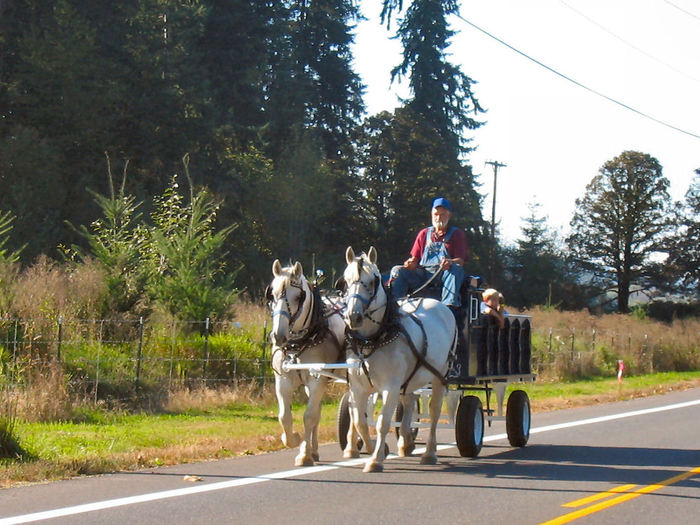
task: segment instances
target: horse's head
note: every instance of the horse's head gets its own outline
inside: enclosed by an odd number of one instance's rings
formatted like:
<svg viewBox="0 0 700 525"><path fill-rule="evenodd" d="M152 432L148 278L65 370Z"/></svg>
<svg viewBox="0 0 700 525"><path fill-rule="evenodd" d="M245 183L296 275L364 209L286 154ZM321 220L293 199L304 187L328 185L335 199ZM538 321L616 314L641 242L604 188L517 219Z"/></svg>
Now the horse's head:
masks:
<svg viewBox="0 0 700 525"><path fill-rule="evenodd" d="M273 280L266 290L266 297L270 306L272 321L271 339L274 345L282 346L290 339L290 334L294 329L295 322L299 319L303 311L306 300L310 295L310 288L304 276L301 262L296 262L293 266L282 267L279 260L275 260L272 267Z"/></svg>
<svg viewBox="0 0 700 525"><path fill-rule="evenodd" d="M376 264L377 254L375 248L371 247L367 254L363 253L359 256L355 255L351 246L346 249L346 258L347 266L343 275L346 288L346 306L344 319L348 327L352 330L357 330L361 328L365 320L369 320L372 325L370 329L376 332L383 316L386 303L386 296L381 285L381 275Z"/></svg>

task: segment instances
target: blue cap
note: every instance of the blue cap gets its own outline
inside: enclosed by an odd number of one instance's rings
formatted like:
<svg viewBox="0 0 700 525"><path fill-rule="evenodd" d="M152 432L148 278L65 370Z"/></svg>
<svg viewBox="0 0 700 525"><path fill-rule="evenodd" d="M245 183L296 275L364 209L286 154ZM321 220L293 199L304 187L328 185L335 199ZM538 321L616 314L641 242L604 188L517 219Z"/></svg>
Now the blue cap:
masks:
<svg viewBox="0 0 700 525"><path fill-rule="evenodd" d="M451 205L450 203L447 199L440 197L433 200L432 208L436 208L440 206L445 207L447 210L451 211Z"/></svg>

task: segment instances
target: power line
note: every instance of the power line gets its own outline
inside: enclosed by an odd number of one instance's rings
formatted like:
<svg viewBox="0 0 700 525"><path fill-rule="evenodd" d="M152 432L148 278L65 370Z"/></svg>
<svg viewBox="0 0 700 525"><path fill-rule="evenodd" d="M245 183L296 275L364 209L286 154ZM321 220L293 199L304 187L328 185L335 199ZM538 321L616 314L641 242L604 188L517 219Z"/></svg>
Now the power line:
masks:
<svg viewBox="0 0 700 525"><path fill-rule="evenodd" d="M664 0L665 2L666 3L677 9L690 16L700 21L700 17L682 8L667 0Z"/></svg>
<svg viewBox="0 0 700 525"><path fill-rule="evenodd" d="M570 5L565 0L560 0L560 3L580 16L610 35L636 51L664 66L696 82L700 82L700 79L697 78L683 71L648 53L642 49L624 39L610 30L600 24L582 12Z"/></svg>
<svg viewBox="0 0 700 525"><path fill-rule="evenodd" d="M520 55L553 73L558 76L598 96L648 119L674 130L695 138L700 139L700 135L690 132L651 116L587 86L563 74L519 50L492 34L466 19L458 13L455 16L474 28Z"/></svg>

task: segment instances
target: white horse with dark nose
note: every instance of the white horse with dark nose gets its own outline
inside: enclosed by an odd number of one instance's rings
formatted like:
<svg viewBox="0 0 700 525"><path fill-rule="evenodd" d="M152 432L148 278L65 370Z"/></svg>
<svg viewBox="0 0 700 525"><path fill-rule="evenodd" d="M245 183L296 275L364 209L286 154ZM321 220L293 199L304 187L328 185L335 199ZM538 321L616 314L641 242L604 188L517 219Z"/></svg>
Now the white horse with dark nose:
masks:
<svg viewBox="0 0 700 525"><path fill-rule="evenodd" d="M450 357L454 355L457 338L456 322L449 308L435 299L410 299L393 306L391 298L381 281L381 276L376 263L376 250L372 247L367 254L356 256L351 246L346 252L347 267L344 272L346 306L344 316L348 338L347 362L358 366L349 371L352 419L364 443L371 443L366 416L362 418L370 393L378 392L384 402L376 423L377 439L373 452L363 468L366 473L383 471L386 437L399 401L404 405L398 447L399 456L410 455L415 447L410 426L415 399L413 391L430 384L432 389L430 408L431 423L425 452L421 459L421 464L435 464L437 460L436 428L441 411ZM344 457L359 457L355 435L351 428L344 453Z"/></svg>
<svg viewBox="0 0 700 525"><path fill-rule="evenodd" d="M309 466L319 459L318 450L318 430L322 400L328 380L327 376L315 375L307 370L285 370L283 364L288 363L333 363L342 359L345 327L340 312L313 287L304 276L301 263L297 262L293 266L282 267L279 260L275 260L272 267L274 279L265 293L270 306L272 319L271 339L272 343L272 366L275 376L275 387L279 408L278 418L283 430L281 438L286 447L294 447L300 444L300 451L295 460L295 466ZM304 437L293 431L293 420L291 408L293 393L302 384L309 399L304 415Z"/></svg>

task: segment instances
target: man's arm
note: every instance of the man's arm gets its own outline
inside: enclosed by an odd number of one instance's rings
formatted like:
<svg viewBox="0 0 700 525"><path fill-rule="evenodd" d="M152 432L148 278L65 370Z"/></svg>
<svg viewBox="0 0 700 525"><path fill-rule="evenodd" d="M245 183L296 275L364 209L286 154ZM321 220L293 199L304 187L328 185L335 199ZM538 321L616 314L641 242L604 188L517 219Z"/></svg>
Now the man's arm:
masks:
<svg viewBox="0 0 700 525"><path fill-rule="evenodd" d="M467 257L467 253L466 236L464 230L457 228L452 235L448 247L448 251L450 255L450 259L444 259L441 264L441 268L448 269L453 263L463 267Z"/></svg>
<svg viewBox="0 0 700 525"><path fill-rule="evenodd" d="M405 267L412 271L418 267L424 248L425 243L426 227L417 234L410 252L410 256L404 263L404 267Z"/></svg>

